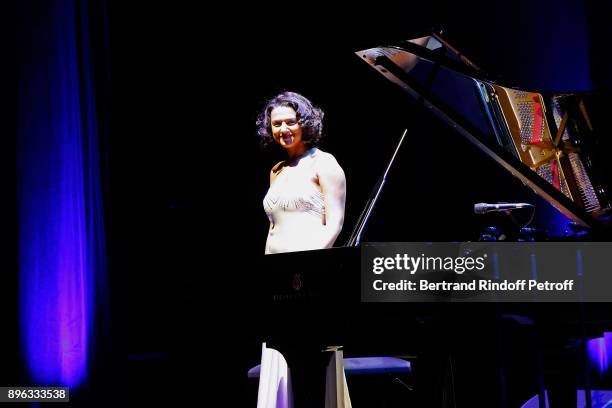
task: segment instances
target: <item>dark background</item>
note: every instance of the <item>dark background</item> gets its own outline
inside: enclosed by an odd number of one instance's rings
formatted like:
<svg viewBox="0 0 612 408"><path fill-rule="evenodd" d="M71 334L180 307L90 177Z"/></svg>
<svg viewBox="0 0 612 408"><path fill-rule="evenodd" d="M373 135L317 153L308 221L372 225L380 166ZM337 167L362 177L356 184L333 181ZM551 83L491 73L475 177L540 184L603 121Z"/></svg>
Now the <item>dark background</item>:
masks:
<svg viewBox="0 0 612 408"><path fill-rule="evenodd" d="M419 110L408 96L359 61L354 50L405 37L412 32L442 24L453 44L490 73L525 87L551 91L606 90L605 65L600 59L607 51L599 46L606 34L599 6L568 1L555 3L518 1L510 3L476 2L469 5L417 4L389 4L379 7L356 6L337 11L314 3L270 6L221 15L170 4L139 6L110 4L113 103L111 147L111 191L114 207L121 211L130 208L143 213L154 212L156 219L176 216L200 219L208 231L201 231L223 245L260 254L265 242L267 220L260 204L267 189L269 169L283 156L279 150L260 151L255 131L254 120L264 100L286 89L302 93L324 108L326 141L322 148L335 154L347 174L348 190L346 224L339 243L345 240L405 127L409 137L373 218L368 240L474 240L482 227L472 211L473 202L534 199L526 189L432 116Z"/></svg>
<svg viewBox="0 0 612 408"><path fill-rule="evenodd" d="M608 7L594 2L520 0L500 3L479 1L466 4L419 3L348 5L339 10L313 3L271 4L249 8L233 3L220 12L185 2L109 2L110 102L108 154L108 226L113 340L118 378L142 390L182 383L201 386L209 374L253 405L257 386L246 380L246 369L258 362L262 339L279 337L274 327L256 324L260 312L268 312L248 302L257 289L246 284L267 271L257 269L264 247L268 223L262 205L271 166L282 158L282 151L260 151L255 131L255 117L266 99L285 89L302 93L326 111L323 149L334 154L346 172L348 197L344 230L338 242L345 241L405 127L409 136L373 216L364 241L455 241L476 239L489 220L477 218L471 209L476 202L535 201L533 193L428 113L420 111L414 101L359 60L352 52L390 40L401 40L412 32L443 24L453 44L484 69L521 85L551 91L610 91L610 81ZM354 327L337 337L356 352L374 352L387 342L392 350L419 353L419 346L433 341L449 353L447 338L458 339L452 350L470 350L463 355L464 367L477 360L490 371L464 368L464 393L473 385L466 379L473 373L475 384L491 384L498 344L489 339L498 333L491 306L466 307L458 311L418 307L414 315L434 315L450 324L446 326L421 326L421 319L398 325L408 310L385 307L369 309L363 333ZM325 309L291 308L285 332L317 337ZM533 355L526 352L517 359L515 378L534 369ZM560 319L546 326L574 339L579 334ZM550 207L539 200L535 225L544 228ZM335 311L351 323L363 310L347 306ZM516 399L535 393L531 376L529 389L516 393ZM576 307L567 304L566 316L575 323ZM459 317L478 315L478 320L462 321ZM436 360L427 369L445 364Z"/></svg>
<svg viewBox="0 0 612 408"><path fill-rule="evenodd" d="M533 193L432 116L419 110L409 97L375 73L352 53L358 49L401 38L432 25L443 25L455 46L486 70L517 84L549 91L584 91L609 89L606 67L608 25L602 20L603 9L594 3L513 1L444 5L439 2L346 6L339 10L312 3L282 4L212 13L186 4L164 3L157 5L111 4L112 127L110 141L110 188L111 280L115 282L115 314L121 316L121 342L133 359L129 375L147 384L162 382L173 372L181 380L200 383L208 372L253 405L257 381L245 379L245 370L258 362L261 342L277 333L315 339L330 327L321 324L329 310L305 307L279 315L248 303L258 288L244 284L265 271L255 268L263 251L268 224L261 202L267 189L269 168L283 157L279 150L260 151L255 131L255 117L266 99L285 89L303 93L326 112L324 149L334 154L347 174L348 195L344 230L338 242L345 241L405 127L409 136L373 216L365 241L475 240L487 222L472 214L474 202L535 201ZM480 400L497 398L498 343L493 340L497 328L490 306L462 308L457 317L476 316L477 320L452 319L448 309L421 312L448 319L447 324L428 329L400 324L404 309L370 309L372 323L361 328L369 334L385 315L390 325L377 340L354 327L339 337L348 347L372 353L395 337L400 345L390 349L420 352L418 345L441 342L442 350L427 367L435 378L445 375L445 338L456 339L454 349L463 351L462 392ZM528 372L529 386L512 395L516 400L535 393L534 352L525 341L515 348L515 381ZM544 228L550 207L540 200L535 225ZM336 314L350 323L360 314L348 306ZM281 326L264 329L258 322L262 314ZM468 390L478 383L490 392L480 397ZM551 323L560 333L567 326ZM297 365L300 352L291 356ZM520 355L523 346L531 350Z"/></svg>

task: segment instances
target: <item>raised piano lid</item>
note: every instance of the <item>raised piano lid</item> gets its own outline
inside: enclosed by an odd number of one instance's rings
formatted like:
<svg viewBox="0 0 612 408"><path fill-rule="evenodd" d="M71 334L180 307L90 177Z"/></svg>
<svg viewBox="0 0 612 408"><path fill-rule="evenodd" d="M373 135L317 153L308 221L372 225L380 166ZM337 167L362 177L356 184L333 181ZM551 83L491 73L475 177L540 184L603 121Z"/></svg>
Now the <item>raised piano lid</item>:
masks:
<svg viewBox="0 0 612 408"><path fill-rule="evenodd" d="M406 40L376 45L356 51L356 55L382 75L421 102L425 108L441 119L569 218L596 231L609 231L609 225L606 221L610 212L610 203L607 197L608 188L597 175L597 169L588 150L588 134L585 139L580 133L592 131L584 101L587 95L577 94L554 95L510 86L492 78L452 46L437 30L410 36Z"/></svg>

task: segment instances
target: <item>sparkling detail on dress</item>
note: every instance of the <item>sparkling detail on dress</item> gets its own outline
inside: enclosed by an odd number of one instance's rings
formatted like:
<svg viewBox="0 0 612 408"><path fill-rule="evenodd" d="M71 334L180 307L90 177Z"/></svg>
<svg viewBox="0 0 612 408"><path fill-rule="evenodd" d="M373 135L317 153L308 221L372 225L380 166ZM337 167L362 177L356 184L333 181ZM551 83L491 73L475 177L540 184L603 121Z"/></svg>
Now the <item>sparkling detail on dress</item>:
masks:
<svg viewBox="0 0 612 408"><path fill-rule="evenodd" d="M287 212L304 212L323 219L325 211L325 203L323 194L320 189L312 180L309 176L305 176L304 171L296 171L297 169L285 166L270 187L263 201L264 210L271 222L273 222L275 213L280 211Z"/></svg>

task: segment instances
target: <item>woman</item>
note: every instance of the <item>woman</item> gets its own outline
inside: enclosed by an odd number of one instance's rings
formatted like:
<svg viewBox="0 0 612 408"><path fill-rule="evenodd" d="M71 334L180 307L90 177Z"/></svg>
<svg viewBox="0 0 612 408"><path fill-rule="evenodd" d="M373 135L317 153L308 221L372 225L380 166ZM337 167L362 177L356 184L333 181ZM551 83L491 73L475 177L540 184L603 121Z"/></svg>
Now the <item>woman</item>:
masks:
<svg viewBox="0 0 612 408"><path fill-rule="evenodd" d="M345 173L332 155L317 148L322 135L322 126L323 112L304 97L294 92L284 92L269 100L257 120L258 131L263 145L277 143L286 153L289 159L277 163L270 172L270 187L263 202L270 224L265 250L266 254L327 248L333 245L343 226L346 188Z"/></svg>

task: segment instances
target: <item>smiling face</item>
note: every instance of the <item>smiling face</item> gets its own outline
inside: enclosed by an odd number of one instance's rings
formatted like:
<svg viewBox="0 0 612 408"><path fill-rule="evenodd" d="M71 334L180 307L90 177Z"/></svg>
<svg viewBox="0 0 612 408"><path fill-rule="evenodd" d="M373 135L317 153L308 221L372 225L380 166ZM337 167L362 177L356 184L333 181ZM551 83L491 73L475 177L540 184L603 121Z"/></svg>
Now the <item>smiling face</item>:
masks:
<svg viewBox="0 0 612 408"><path fill-rule="evenodd" d="M286 149L292 149L301 145L305 145L302 139L302 128L299 123L296 112L292 107L280 106L272 109L270 116L271 129L274 140Z"/></svg>

